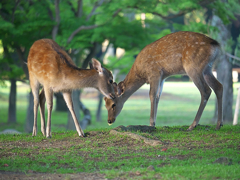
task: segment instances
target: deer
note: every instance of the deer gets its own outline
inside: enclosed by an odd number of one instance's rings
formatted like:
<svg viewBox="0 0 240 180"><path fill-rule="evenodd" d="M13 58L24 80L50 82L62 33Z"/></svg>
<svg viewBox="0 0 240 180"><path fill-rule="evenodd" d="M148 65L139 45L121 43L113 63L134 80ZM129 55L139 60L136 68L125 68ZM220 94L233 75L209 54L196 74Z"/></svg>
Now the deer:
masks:
<svg viewBox="0 0 240 180"><path fill-rule="evenodd" d="M42 134L48 138L51 138L51 116L53 105L53 94L56 92L62 92L63 97L70 112L73 118L77 132L80 137L84 137L84 133L79 124L76 116L74 111L72 99L72 90L88 87L94 88L98 90L105 96L110 99L115 98L115 94L113 86L113 77L111 72L107 69L102 67L100 62L93 58L90 64L90 69L84 69L78 68L68 54L54 41L50 39L41 39L34 42L30 49L27 61L27 64L29 72L29 79L34 101L34 122L32 136L37 136L37 121L38 107L40 103L41 129ZM45 101L47 104L47 109L48 113L47 120L47 127L45 127ZM43 87L40 93L39 92L41 85Z"/></svg>
<svg viewBox="0 0 240 180"><path fill-rule="evenodd" d="M150 119L150 126L155 126L158 104L162 91L164 82L167 77L178 74L185 74L189 76L200 92L201 100L197 113L193 122L187 129L189 131L193 130L198 124L204 109L211 94L212 90L215 92L217 98L218 112L218 117L216 129L218 131L222 125L223 127L222 112L222 103L223 85L213 76L212 69L213 64L221 52L220 44L215 40L207 36L200 33L185 31L181 31L179 32L171 33L159 39L143 48L137 56L135 61L125 79L119 83L114 85L116 96L115 100L104 97L105 102L105 106L108 112L108 124L110 125L115 122L116 117L118 116L122 109L124 104L132 94L140 88L145 83L150 84L149 98L151 102Z"/></svg>

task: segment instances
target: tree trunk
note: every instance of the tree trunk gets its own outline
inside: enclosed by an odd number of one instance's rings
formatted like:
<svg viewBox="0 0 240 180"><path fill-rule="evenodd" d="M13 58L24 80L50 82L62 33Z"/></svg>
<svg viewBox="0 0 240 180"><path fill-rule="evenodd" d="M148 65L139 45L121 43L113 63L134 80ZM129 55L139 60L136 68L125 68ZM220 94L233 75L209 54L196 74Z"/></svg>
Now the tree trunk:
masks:
<svg viewBox="0 0 240 180"><path fill-rule="evenodd" d="M56 98L56 110L55 108L56 111L67 112L68 110L68 108L63 97L62 93L58 92L60 93L54 93L54 94Z"/></svg>
<svg viewBox="0 0 240 180"><path fill-rule="evenodd" d="M14 123L18 122L16 120L16 95L17 91L16 86L16 79L13 78L10 80L11 84L10 93L9 100L8 115L8 123Z"/></svg>
<svg viewBox="0 0 240 180"><path fill-rule="evenodd" d="M226 123L232 123L233 118L233 114L232 109L233 99L232 72L232 65L228 58L225 54L221 56L221 59L218 65L217 66L217 79L222 83L223 87L223 122ZM216 99L215 114L213 119L215 123L216 121L217 123L217 101Z"/></svg>
<svg viewBox="0 0 240 180"><path fill-rule="evenodd" d="M98 107L96 115L96 121L101 121L102 120L101 117L101 112L102 104L103 96L99 91L98 94L98 98L99 100Z"/></svg>
<svg viewBox="0 0 240 180"><path fill-rule="evenodd" d="M29 100L27 112L27 114L25 126L25 132L30 133L32 133L34 120L33 105L34 107L33 96L31 91L29 94L29 98L28 98Z"/></svg>
<svg viewBox="0 0 240 180"><path fill-rule="evenodd" d="M84 116L80 124L82 129L83 129L83 130L87 128L87 126L91 124L91 115L89 109L88 109L83 105L81 101L80 102L80 108L82 111L84 115Z"/></svg>
<svg viewBox="0 0 240 180"><path fill-rule="evenodd" d="M99 47L98 43L94 42L92 47L90 48L90 52L87 56L82 64L82 68L85 68L83 69L87 68L88 64L95 55L96 54L98 49L99 49Z"/></svg>
<svg viewBox="0 0 240 180"><path fill-rule="evenodd" d="M220 57L218 63L216 67L218 80L222 83L223 87L223 122L226 123L232 122L233 118L232 106L233 102L233 88L232 83L233 85L232 78L232 65L229 58L226 55L226 53L224 49L226 49L227 44L227 40L231 38L229 28L225 25L224 25L222 21L218 16L214 15L213 16L211 20L211 24L219 29L219 33L218 33L216 38L220 43L222 47L223 51ZM215 123L217 120L217 108L215 108L215 114L214 112L213 122Z"/></svg>

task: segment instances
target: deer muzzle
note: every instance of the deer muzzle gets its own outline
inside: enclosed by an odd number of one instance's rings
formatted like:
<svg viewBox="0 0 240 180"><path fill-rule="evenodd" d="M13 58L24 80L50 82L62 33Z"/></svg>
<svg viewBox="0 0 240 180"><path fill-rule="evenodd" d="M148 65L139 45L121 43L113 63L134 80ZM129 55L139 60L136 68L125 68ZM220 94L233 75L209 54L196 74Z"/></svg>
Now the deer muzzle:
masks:
<svg viewBox="0 0 240 180"><path fill-rule="evenodd" d="M115 122L115 118L110 118L112 119L108 119L108 124L111 125L113 125L111 124Z"/></svg>

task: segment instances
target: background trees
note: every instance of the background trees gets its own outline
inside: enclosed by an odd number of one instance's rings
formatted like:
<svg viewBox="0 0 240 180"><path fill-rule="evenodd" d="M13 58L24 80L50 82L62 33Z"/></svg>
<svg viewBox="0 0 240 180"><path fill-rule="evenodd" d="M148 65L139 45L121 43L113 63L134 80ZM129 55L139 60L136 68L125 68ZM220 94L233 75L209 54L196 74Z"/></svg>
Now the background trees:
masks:
<svg viewBox="0 0 240 180"><path fill-rule="evenodd" d="M238 37L237 30L230 32L235 27L239 29L239 2L235 0L224 1L214 0L207 1L203 0L182 0L178 1L174 0L167 1L151 0L133 0L129 1L107 0L91 0L87 1L77 0L57 0L53 1L47 0L23 0L11 1L3 0L0 4L0 35L2 51L0 58L0 76L1 80L11 80L11 91L9 99L9 122L16 122L16 118L14 104L16 101L16 92L15 83L19 80L27 82L28 78L27 66L26 65L28 52L30 47L34 41L43 38L49 38L53 39L68 52L77 65L85 69L93 56L103 61L105 52L102 48L102 43L107 39L107 49L113 46L115 55L118 47L125 50L124 55L109 57L106 66L114 70L119 70L118 74L125 73L129 70L134 61L134 58L144 46L167 34L174 31L185 30L199 32L207 34L215 38L222 37L223 41L219 39L224 48L224 52L232 54L237 52ZM232 91L231 84L231 74L225 72L231 72L232 64L228 56L225 61L229 63L229 68L225 71L219 70L218 77L223 76L226 81L222 80L228 90L224 98L229 101L225 103L226 107L226 114L230 114L225 120L232 120L232 101L228 93ZM33 119L31 113L31 104L29 107L27 121ZM225 26L227 36L222 33L221 26ZM233 35L234 44L232 47L229 41ZM214 17L218 17L221 24L215 22ZM31 130L33 128L29 121L27 129ZM29 103L32 101L30 92L30 99ZM79 92L76 92L78 97Z"/></svg>

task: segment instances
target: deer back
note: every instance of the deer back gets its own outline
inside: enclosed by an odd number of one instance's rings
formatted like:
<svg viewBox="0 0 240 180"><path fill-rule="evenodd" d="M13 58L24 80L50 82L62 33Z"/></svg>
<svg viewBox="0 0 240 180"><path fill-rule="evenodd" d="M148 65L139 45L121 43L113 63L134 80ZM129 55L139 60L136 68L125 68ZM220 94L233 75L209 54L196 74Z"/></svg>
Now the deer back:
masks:
<svg viewBox="0 0 240 180"><path fill-rule="evenodd" d="M138 73L141 78L150 79L148 78L155 75L159 75L159 72L163 72L164 78L174 74L185 74L187 69L192 68L202 70L208 63L212 64L210 56L214 55L214 51L216 51L216 47L220 47L219 46L218 42L204 35L199 33L189 32L184 31L182 32L178 32L167 35L152 43L146 46L138 55L132 68L134 70L134 74Z"/></svg>

